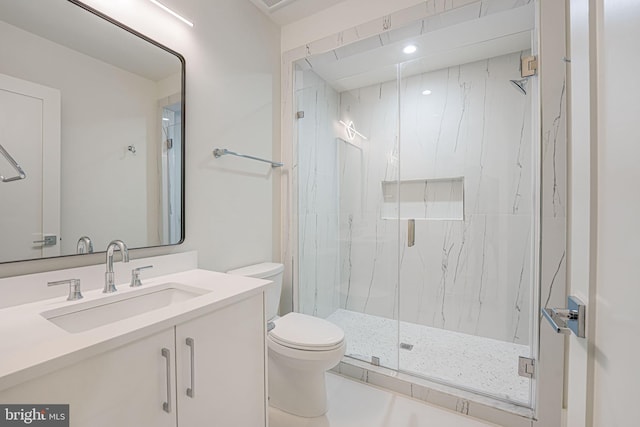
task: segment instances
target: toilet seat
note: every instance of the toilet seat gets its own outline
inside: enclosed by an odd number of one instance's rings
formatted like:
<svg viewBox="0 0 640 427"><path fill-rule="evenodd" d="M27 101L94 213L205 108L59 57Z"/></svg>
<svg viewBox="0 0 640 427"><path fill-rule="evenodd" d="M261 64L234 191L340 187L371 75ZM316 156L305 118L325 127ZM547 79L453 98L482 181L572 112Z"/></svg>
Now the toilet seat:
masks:
<svg viewBox="0 0 640 427"><path fill-rule="evenodd" d="M276 327L269 332L269 338L276 343L289 348L310 351L327 351L334 350L341 347L344 341L344 334L343 330L330 322L326 320L304 314L292 312L274 321Z"/></svg>

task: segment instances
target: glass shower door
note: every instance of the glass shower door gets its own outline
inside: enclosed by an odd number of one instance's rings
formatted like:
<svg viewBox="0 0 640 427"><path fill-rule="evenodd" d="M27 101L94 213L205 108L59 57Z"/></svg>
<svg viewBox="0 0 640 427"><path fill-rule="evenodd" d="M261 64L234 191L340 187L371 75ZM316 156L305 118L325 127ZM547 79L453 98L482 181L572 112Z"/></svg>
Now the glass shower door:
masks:
<svg viewBox="0 0 640 427"><path fill-rule="evenodd" d="M532 398L532 379L518 375L519 357L530 358L534 355L533 336L534 239L536 225L534 172L535 154L531 121L532 107L531 82L520 78L520 59L531 53L527 48L473 62L434 68L430 57L400 64L400 140L399 219L405 233L401 236L399 369L415 375L529 406ZM518 81L524 89L515 86Z"/></svg>
<svg viewBox="0 0 640 427"><path fill-rule="evenodd" d="M398 301L398 221L386 211L381 188L384 182L397 181L398 166L397 143L397 80L339 92L311 70L299 69L296 73L298 188L299 311L327 319L344 329L347 340L346 356L376 365L397 369Z"/></svg>

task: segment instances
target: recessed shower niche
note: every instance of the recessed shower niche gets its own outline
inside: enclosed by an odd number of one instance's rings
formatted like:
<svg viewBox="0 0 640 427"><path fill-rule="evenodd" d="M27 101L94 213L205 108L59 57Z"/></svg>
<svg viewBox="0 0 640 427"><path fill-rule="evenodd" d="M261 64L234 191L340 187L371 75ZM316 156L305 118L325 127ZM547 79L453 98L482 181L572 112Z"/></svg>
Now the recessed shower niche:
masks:
<svg viewBox="0 0 640 427"><path fill-rule="evenodd" d="M412 219L435 220L464 220L464 177L456 177L454 178L442 178L401 181L383 181L381 185L383 196L382 219Z"/></svg>

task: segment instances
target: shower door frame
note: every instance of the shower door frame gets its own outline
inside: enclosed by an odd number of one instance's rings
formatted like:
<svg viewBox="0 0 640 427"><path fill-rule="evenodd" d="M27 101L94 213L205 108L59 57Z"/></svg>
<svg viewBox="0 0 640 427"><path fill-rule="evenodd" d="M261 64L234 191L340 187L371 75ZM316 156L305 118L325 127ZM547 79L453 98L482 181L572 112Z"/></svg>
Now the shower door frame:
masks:
<svg viewBox="0 0 640 427"><path fill-rule="evenodd" d="M566 206L555 201L557 195L561 203L566 193L565 171L567 146L566 123L566 64L561 60L566 57L566 0L531 0L536 2L540 70L540 122L535 128L539 137L541 148L540 164L536 166L540 174L540 225L538 282L535 291L546 307L562 307L566 300ZM282 244L280 248L281 258L285 266L285 282L280 309L284 313L298 310L298 242L297 151L295 135L295 95L294 62L310 55L329 51L342 45L373 36L378 36L391 29L405 26L430 14L421 4L394 12L363 25L346 30L303 45L283 53L281 75L281 99L282 159L288 167L283 170L280 183ZM519 426L524 417L531 418L531 425L560 425L563 401L564 367L564 340L546 327L540 328L540 316L534 316L534 328L538 330L538 368L536 374L536 408L528 411L484 399L477 400L467 393L430 385L425 400L490 421L501 423L508 419ZM341 372L384 387L405 390L402 384L411 383L410 394L415 397L413 390L420 382L399 374L369 376L368 371L376 372L375 367L350 361Z"/></svg>

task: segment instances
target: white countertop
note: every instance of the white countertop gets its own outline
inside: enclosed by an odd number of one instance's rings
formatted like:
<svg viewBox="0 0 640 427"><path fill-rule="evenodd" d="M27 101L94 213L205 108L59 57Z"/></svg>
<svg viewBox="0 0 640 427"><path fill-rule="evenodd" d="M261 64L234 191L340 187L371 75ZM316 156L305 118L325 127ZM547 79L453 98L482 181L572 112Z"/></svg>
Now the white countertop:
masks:
<svg viewBox="0 0 640 427"><path fill-rule="evenodd" d="M40 314L49 310L97 300L106 296L99 289L86 292L83 299L76 301L67 301L66 296L0 309L0 391L82 360L198 317L262 292L270 285L270 281L197 269L187 271L143 280L143 289L171 282L199 288L210 291L197 297L79 333L70 333L50 322ZM129 287L128 282L117 285L119 295L142 289Z"/></svg>

